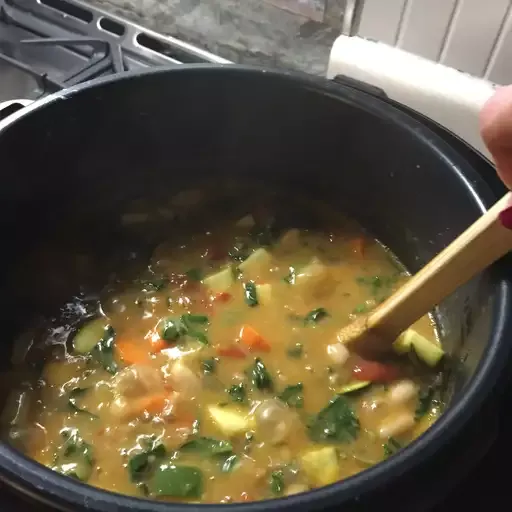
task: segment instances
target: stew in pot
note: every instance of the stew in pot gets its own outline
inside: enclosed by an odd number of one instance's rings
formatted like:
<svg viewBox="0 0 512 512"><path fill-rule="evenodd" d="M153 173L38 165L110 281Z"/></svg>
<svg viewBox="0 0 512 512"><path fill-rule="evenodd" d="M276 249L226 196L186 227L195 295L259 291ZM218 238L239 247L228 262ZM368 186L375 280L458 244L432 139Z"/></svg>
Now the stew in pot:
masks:
<svg viewBox="0 0 512 512"><path fill-rule="evenodd" d="M377 305L408 277L387 249L349 222L341 219L319 228L279 230L270 211L241 211L235 217L234 210L204 221L209 227L175 242L158 244L146 270L101 300L96 314L80 322L65 346L54 350L37 382L14 392L6 409L11 441L20 437L23 452L54 471L98 487L125 494L174 501L214 503L249 501L286 496L342 480L386 459L424 432L440 414L437 366L443 355L431 317L423 318L395 342L395 353L385 360L369 361L351 353L336 339L339 329ZM146 220L129 214L122 219L128 224ZM174 202L174 206L196 201L190 193L187 200Z"/></svg>

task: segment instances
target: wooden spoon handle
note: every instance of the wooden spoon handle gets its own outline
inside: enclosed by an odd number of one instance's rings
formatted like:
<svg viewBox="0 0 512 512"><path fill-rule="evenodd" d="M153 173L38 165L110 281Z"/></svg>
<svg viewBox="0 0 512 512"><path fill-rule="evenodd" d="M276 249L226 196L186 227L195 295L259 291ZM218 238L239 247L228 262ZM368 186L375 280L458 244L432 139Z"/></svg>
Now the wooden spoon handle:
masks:
<svg viewBox="0 0 512 512"><path fill-rule="evenodd" d="M373 329L392 340L459 287L512 249L512 230L502 224L502 212L512 206L512 193L509 192L471 226L382 304L367 317L367 328Z"/></svg>

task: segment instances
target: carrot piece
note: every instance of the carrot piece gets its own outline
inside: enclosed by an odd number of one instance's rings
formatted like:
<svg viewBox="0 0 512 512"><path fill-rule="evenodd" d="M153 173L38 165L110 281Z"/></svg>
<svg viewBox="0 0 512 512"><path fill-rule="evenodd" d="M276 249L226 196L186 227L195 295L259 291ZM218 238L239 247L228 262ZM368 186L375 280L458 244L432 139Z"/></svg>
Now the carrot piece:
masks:
<svg viewBox="0 0 512 512"><path fill-rule="evenodd" d="M119 354L124 363L129 364L134 364L145 363L149 361L149 350L139 343L128 339L121 339L116 342L116 347Z"/></svg>
<svg viewBox="0 0 512 512"><path fill-rule="evenodd" d="M354 252L357 256L362 257L364 256L366 243L364 238L363 237L359 237L354 239L351 241L352 252Z"/></svg>
<svg viewBox="0 0 512 512"><path fill-rule="evenodd" d="M146 411L153 415L156 415L162 412L166 404L167 398L168 400L168 395L164 393L159 393L155 395L151 395L138 399L135 405L136 412L139 413Z"/></svg>
<svg viewBox="0 0 512 512"><path fill-rule="evenodd" d="M158 333L155 333L151 336L150 341L150 352L154 354L154 353L158 353L165 349L169 347L168 343L159 336Z"/></svg>
<svg viewBox="0 0 512 512"><path fill-rule="evenodd" d="M230 293L224 292L218 292L220 293L216 293L212 300L215 302L225 303L231 300L232 296Z"/></svg>
<svg viewBox="0 0 512 512"><path fill-rule="evenodd" d="M263 338L255 329L248 325L244 325L241 329L240 334L240 339L243 344L248 347L249 351L256 351L269 352L271 349L271 345L264 340Z"/></svg>
<svg viewBox="0 0 512 512"><path fill-rule="evenodd" d="M245 358L247 354L239 347L233 344L227 347L218 347L217 346L216 351L219 356L222 356L234 358L241 359Z"/></svg>

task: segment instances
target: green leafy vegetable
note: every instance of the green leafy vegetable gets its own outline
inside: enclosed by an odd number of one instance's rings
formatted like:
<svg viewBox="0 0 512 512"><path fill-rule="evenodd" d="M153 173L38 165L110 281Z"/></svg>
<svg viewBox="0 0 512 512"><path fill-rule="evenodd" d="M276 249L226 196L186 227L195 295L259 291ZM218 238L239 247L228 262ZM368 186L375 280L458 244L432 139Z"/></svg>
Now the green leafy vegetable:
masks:
<svg viewBox="0 0 512 512"><path fill-rule="evenodd" d="M289 272L282 280L292 285L295 284L296 276L296 271L294 267L289 267Z"/></svg>
<svg viewBox="0 0 512 512"><path fill-rule="evenodd" d="M278 470L272 472L270 476L270 488L273 495L278 496L282 495L285 489L284 474L282 470Z"/></svg>
<svg viewBox="0 0 512 512"><path fill-rule="evenodd" d="M228 441L205 437L198 437L191 440L182 445L179 450L185 452L199 453L199 454L210 457L218 455L224 455L233 453L233 445Z"/></svg>
<svg viewBox="0 0 512 512"><path fill-rule="evenodd" d="M205 375L210 375L214 373L215 373L217 363L215 359L211 358L212 359L206 359L202 361L201 362L201 366L202 370Z"/></svg>
<svg viewBox="0 0 512 512"><path fill-rule="evenodd" d="M52 468L55 471L67 476L86 482L92 473L93 465L94 461L92 447L84 441L77 428L66 428L61 431L64 442L56 456L56 460L57 464Z"/></svg>
<svg viewBox="0 0 512 512"><path fill-rule="evenodd" d="M282 401L291 407L302 408L304 404L303 390L303 386L302 382L297 384L287 386L277 397Z"/></svg>
<svg viewBox="0 0 512 512"><path fill-rule="evenodd" d="M229 472L234 468L238 460L237 456L233 452L233 445L228 441L205 437L197 437L197 438L190 440L180 447L179 451L186 453L195 453L203 457L211 458L219 463L220 468L224 472Z"/></svg>
<svg viewBox="0 0 512 512"><path fill-rule="evenodd" d="M378 303L379 302L385 299L389 294L396 283L400 277L400 273L397 273L389 276L386 276L358 277L356 280L359 284L370 288L370 293L377 299Z"/></svg>
<svg viewBox="0 0 512 512"><path fill-rule="evenodd" d="M300 343L295 343L294 345L287 349L287 355L292 358L298 359L302 357L303 353L303 345Z"/></svg>
<svg viewBox="0 0 512 512"><path fill-rule="evenodd" d="M304 324L307 325L313 325L317 323L323 319L329 316L329 314L325 308L318 308L313 310L306 315L304 319Z"/></svg>
<svg viewBox="0 0 512 512"><path fill-rule="evenodd" d="M252 383L257 389L262 390L273 390L273 382L269 372L260 358L256 358L253 366L248 372Z"/></svg>
<svg viewBox="0 0 512 512"><path fill-rule="evenodd" d="M70 409L78 413L81 413L89 416L92 418L98 418L98 416L90 412L83 408L79 407L77 403L77 399L81 396L86 392L87 392L88 388L77 388L72 389L68 396L68 404Z"/></svg>
<svg viewBox="0 0 512 512"><path fill-rule="evenodd" d="M143 451L132 456L128 461L127 467L132 481L139 481L151 471L158 460L165 456L166 452L165 446L154 436L140 436L138 441Z"/></svg>
<svg viewBox="0 0 512 512"><path fill-rule="evenodd" d="M231 265L231 271L233 280L235 281L239 280L243 273L241 269L240 270L237 266L233 265L232 267Z"/></svg>
<svg viewBox="0 0 512 512"><path fill-rule="evenodd" d="M204 486L204 479L202 471L198 468L193 466L180 466L172 464L159 466L147 483L148 489L151 494L159 496L169 496L177 498L201 498Z"/></svg>
<svg viewBox="0 0 512 512"><path fill-rule="evenodd" d="M238 240L233 247L228 253L228 255L232 260L240 263L246 260L250 256L250 251L246 243L242 240Z"/></svg>
<svg viewBox="0 0 512 512"><path fill-rule="evenodd" d="M118 371L118 366L114 359L114 345L116 333L112 326L108 325L105 329L105 333L103 337L94 348L91 353L92 357L98 361L109 373L114 374Z"/></svg>
<svg viewBox="0 0 512 512"><path fill-rule="evenodd" d="M360 427L359 422L349 402L344 396L338 395L330 401L328 405L312 418L308 426L309 437L316 442L325 442L346 443L354 441L358 435Z"/></svg>
<svg viewBox="0 0 512 512"><path fill-rule="evenodd" d="M231 455L230 455L222 462L221 467L221 471L224 472L231 472L235 467L238 462L238 456L234 454L233 454Z"/></svg>
<svg viewBox="0 0 512 512"><path fill-rule="evenodd" d="M392 455L401 449L401 445L397 440L392 437L390 437L387 442L383 446L384 453L385 457L388 457Z"/></svg>
<svg viewBox="0 0 512 512"><path fill-rule="evenodd" d="M367 313L371 309L366 303L362 303L360 304L354 308L353 312L354 314L358 314Z"/></svg>
<svg viewBox="0 0 512 512"><path fill-rule="evenodd" d="M420 391L418 399L418 404L415 413L415 417L417 421L427 414L435 402L434 398L435 394L435 390L433 386L429 386L428 388Z"/></svg>
<svg viewBox="0 0 512 512"><path fill-rule="evenodd" d="M244 298L247 305L251 307L257 306L258 304L257 289L255 283L251 281L244 284Z"/></svg>
<svg viewBox="0 0 512 512"><path fill-rule="evenodd" d="M177 318L173 317L168 317L162 320L160 330L160 336L165 340L169 342L175 342L184 336L188 336L197 340L204 344L208 344L209 342L206 331L209 321L208 317L204 315L188 314L184 314Z"/></svg>
<svg viewBox="0 0 512 512"><path fill-rule="evenodd" d="M245 387L243 383L238 383L240 384L234 384L227 389L227 391L233 401L242 403L246 401L246 391Z"/></svg>
<svg viewBox="0 0 512 512"><path fill-rule="evenodd" d="M201 269L197 268L191 268L185 272L186 277L192 281L200 282L203 278L203 273Z"/></svg>

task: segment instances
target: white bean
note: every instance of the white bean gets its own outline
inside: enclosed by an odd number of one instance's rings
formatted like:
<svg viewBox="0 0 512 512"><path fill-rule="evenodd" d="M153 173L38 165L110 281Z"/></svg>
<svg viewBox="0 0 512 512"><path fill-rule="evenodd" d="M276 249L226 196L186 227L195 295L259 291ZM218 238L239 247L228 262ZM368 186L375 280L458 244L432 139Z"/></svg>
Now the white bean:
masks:
<svg viewBox="0 0 512 512"><path fill-rule="evenodd" d="M160 371L155 368L148 366L135 364L125 368L116 374L113 380L114 392L124 397L135 397L144 395L162 389L164 384Z"/></svg>
<svg viewBox="0 0 512 512"><path fill-rule="evenodd" d="M400 435L406 432L414 427L415 423L414 415L409 412L403 412L389 417L384 420L381 424L379 430L379 437L383 439Z"/></svg>
<svg viewBox="0 0 512 512"><path fill-rule="evenodd" d="M349 357L349 352L345 345L341 343L335 343L327 346L327 353L332 361L336 364L341 366L341 365L345 364Z"/></svg>
<svg viewBox="0 0 512 512"><path fill-rule="evenodd" d="M410 380L402 380L395 383L389 388L388 395L389 399L392 404L404 404L410 401L417 396L417 387L415 383Z"/></svg>
<svg viewBox="0 0 512 512"><path fill-rule="evenodd" d="M168 376L172 388L187 398L194 398L199 392L201 388L201 381L199 376L198 376L182 362L178 360L172 364Z"/></svg>

